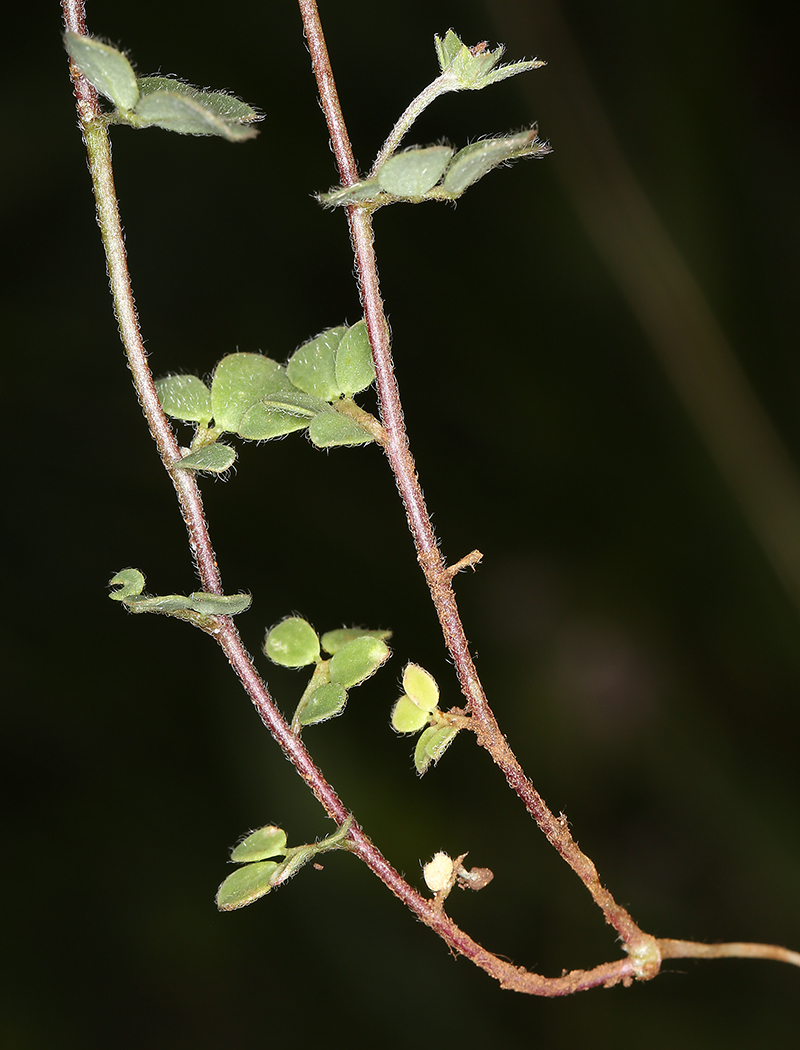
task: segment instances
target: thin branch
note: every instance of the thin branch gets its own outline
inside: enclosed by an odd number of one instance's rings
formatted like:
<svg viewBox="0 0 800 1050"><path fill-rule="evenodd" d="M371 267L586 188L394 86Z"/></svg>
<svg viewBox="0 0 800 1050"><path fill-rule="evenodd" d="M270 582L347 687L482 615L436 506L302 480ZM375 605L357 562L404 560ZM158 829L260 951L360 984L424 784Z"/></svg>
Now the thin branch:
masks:
<svg viewBox="0 0 800 1050"><path fill-rule="evenodd" d="M662 958L690 958L707 959L730 958L750 958L777 961L800 967L800 953L778 946L746 942L735 942L716 944L707 944L695 942L669 939L659 939L658 944Z"/></svg>
<svg viewBox="0 0 800 1050"><path fill-rule="evenodd" d="M530 782L507 743L490 708L471 655L452 586L453 573L445 566L424 499L409 446L389 342L389 331L381 295L373 239L372 217L369 210L355 205L347 209L363 309L373 351L381 416L386 433L384 448L403 501L416 549L459 680L478 740L491 755L544 834L579 877L629 950L634 950L647 937L600 882L596 868L571 837L566 819L555 816ZM356 167L337 93L315 0L299 0L320 96L343 186Z"/></svg>

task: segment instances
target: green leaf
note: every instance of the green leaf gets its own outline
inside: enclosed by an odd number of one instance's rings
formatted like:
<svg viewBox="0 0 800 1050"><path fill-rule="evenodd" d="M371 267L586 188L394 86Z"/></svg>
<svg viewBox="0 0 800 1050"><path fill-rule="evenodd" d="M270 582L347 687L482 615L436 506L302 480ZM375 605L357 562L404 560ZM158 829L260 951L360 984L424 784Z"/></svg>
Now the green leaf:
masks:
<svg viewBox="0 0 800 1050"><path fill-rule="evenodd" d="M299 390L293 388L289 390L270 394L254 405L244 414L239 425L238 433L243 439L264 440L275 438L298 430L305 429L318 413L328 408L327 403Z"/></svg>
<svg viewBox="0 0 800 1050"><path fill-rule="evenodd" d="M257 863L247 864L233 872L221 885L217 893L216 902L219 909L223 911L235 910L253 902L272 890L272 881L281 866L277 861L266 860Z"/></svg>
<svg viewBox="0 0 800 1050"><path fill-rule="evenodd" d="M68 32L64 36L66 50L75 64L90 83L119 109L125 111L133 109L136 105L139 97L139 89L136 76L130 63L123 53L91 37Z"/></svg>
<svg viewBox="0 0 800 1050"><path fill-rule="evenodd" d="M144 589L145 577L138 569L128 568L120 571L108 581L110 586L118 586L117 590L111 592L109 596L112 600L125 601L129 598L140 595Z"/></svg>
<svg viewBox="0 0 800 1050"><path fill-rule="evenodd" d="M268 632L264 646L265 653L275 663L286 667L297 668L317 662L320 658L320 648L318 636L309 623L300 617L288 617Z"/></svg>
<svg viewBox="0 0 800 1050"><path fill-rule="evenodd" d="M369 630L358 628L342 628L327 632L322 637L322 647L328 654L334 654L346 644L358 638L367 637L385 640L391 637L392 632L387 630Z"/></svg>
<svg viewBox="0 0 800 1050"><path fill-rule="evenodd" d="M338 715L343 711L347 701L347 691L341 684L328 683L315 690L305 701L300 712L298 719L300 725L306 726L327 720Z"/></svg>
<svg viewBox="0 0 800 1050"><path fill-rule="evenodd" d="M243 417L250 408L269 394L294 390L284 368L276 362L261 354L237 353L224 357L215 368L211 389L213 417L215 426L220 430L237 433Z"/></svg>
<svg viewBox="0 0 800 1050"><path fill-rule="evenodd" d="M417 743L414 754L414 761L416 769L420 776L425 773L432 761L435 765L452 742L457 734L458 730L450 725L435 725L427 728L421 735Z"/></svg>
<svg viewBox="0 0 800 1050"><path fill-rule="evenodd" d="M250 125L263 118L257 111L240 100L221 92L204 91L169 77L153 76L138 79L140 98L135 107L135 115L140 126L156 126L182 134L220 136L232 141L241 141L253 138L258 132Z"/></svg>
<svg viewBox="0 0 800 1050"><path fill-rule="evenodd" d="M497 65L505 50L502 45L494 50L488 50L485 42L471 47L465 46L451 28L443 39L435 35L434 40L441 72L447 75L454 81L454 86L449 90L479 90L520 73L542 67L545 63L537 59L513 63L498 67Z"/></svg>
<svg viewBox="0 0 800 1050"><path fill-rule="evenodd" d="M190 609L202 615L218 615L233 616L245 611L252 605L252 597L248 594L217 595L210 592L194 592L189 596L190 602Z"/></svg>
<svg viewBox="0 0 800 1050"><path fill-rule="evenodd" d="M165 413L172 418L187 421L207 424L211 419L213 414L210 389L195 375L172 375L157 380L155 384L160 403Z"/></svg>
<svg viewBox="0 0 800 1050"><path fill-rule="evenodd" d="M271 825L267 825L250 834L234 848L231 854L231 860L238 863L260 861L286 854L286 833L281 828Z"/></svg>
<svg viewBox="0 0 800 1050"><path fill-rule="evenodd" d="M349 397L369 387L376 377L366 323L363 319L348 329L340 341L335 357L335 375L337 384L345 396Z"/></svg>
<svg viewBox="0 0 800 1050"><path fill-rule="evenodd" d="M457 153L446 173L442 188L447 195L455 198L495 167L507 161L521 156L544 155L550 151L549 146L538 141L537 128L533 128L515 135L485 139L471 144Z"/></svg>
<svg viewBox="0 0 800 1050"><path fill-rule="evenodd" d="M422 709L430 713L436 709L439 699L439 689L434 677L420 666L410 662L405 668L403 674L403 687L407 695Z"/></svg>
<svg viewBox="0 0 800 1050"><path fill-rule="evenodd" d="M389 657L390 651L384 641L374 637L362 636L347 643L336 651L331 660L329 670L331 682L349 689L369 678Z"/></svg>
<svg viewBox="0 0 800 1050"><path fill-rule="evenodd" d="M407 695L402 695L392 710L391 723L394 729L400 733L412 733L418 731L430 722L430 712L421 708Z"/></svg>
<svg viewBox="0 0 800 1050"><path fill-rule="evenodd" d="M338 412L333 407L315 416L309 427L309 436L314 444L321 448L339 446L363 445L374 441L374 437L364 428L353 419Z"/></svg>
<svg viewBox="0 0 800 1050"><path fill-rule="evenodd" d="M231 467L236 458L236 451L232 447L221 442L217 442L206 446L188 454L172 467L175 469L201 471L215 473L222 473Z"/></svg>
<svg viewBox="0 0 800 1050"><path fill-rule="evenodd" d="M358 182L348 187L340 186L327 193L318 195L318 200L327 207L344 206L361 203L365 204L376 202L381 196L380 187L376 178Z"/></svg>
<svg viewBox="0 0 800 1050"><path fill-rule="evenodd" d="M335 362L336 351L347 328L342 326L329 329L297 349L288 361L286 370L288 377L294 386L308 394L328 402L336 400L343 394L336 377Z"/></svg>
<svg viewBox="0 0 800 1050"><path fill-rule="evenodd" d="M421 200L427 192L437 184L444 173L453 155L453 149L445 146L434 146L421 149L415 149L392 156L386 161L377 174L378 181L381 189L395 197L408 200Z"/></svg>

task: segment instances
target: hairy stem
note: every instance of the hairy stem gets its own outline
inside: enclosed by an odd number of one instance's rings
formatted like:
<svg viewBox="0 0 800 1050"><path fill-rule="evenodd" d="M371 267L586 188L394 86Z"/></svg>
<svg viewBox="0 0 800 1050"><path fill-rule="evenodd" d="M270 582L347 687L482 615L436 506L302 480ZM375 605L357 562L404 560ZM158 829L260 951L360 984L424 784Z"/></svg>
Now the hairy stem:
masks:
<svg viewBox="0 0 800 1050"><path fill-rule="evenodd" d="M454 78L449 74L443 73L431 83L411 102L398 120L382 147L377 156L370 173L370 177L374 176L389 157L395 152L406 133L421 114L435 99L453 89Z"/></svg>
<svg viewBox="0 0 800 1050"><path fill-rule="evenodd" d="M71 64L77 107L89 161L113 299L121 337L147 423L163 463L174 483L204 590L222 593L221 582L196 481L189 472L171 469L181 457L179 446L159 403L138 324L114 184L110 145L96 92ZM518 968L482 948L447 917L440 905L422 896L398 874L357 824L352 822L348 835L353 851L420 920L437 932L454 950L467 957L507 987L538 995L553 996L634 979L638 972L635 960L623 959L586 971L577 971L558 978L549 978ZM216 617L216 626L209 631L220 645L267 728L329 816L339 827L351 816L302 743L283 718L253 664L230 617ZM61 0L66 29L86 34L83 0Z"/></svg>
<svg viewBox="0 0 800 1050"><path fill-rule="evenodd" d="M402 499L418 555L473 722L479 743L489 752L542 831L582 881L628 948L633 948L646 937L626 911L601 884L594 864L580 849L570 834L566 818L554 816L529 780L506 741L490 707L472 659L452 586L453 573L448 571L438 545L411 454L390 350L389 331L379 285L371 212L355 204L347 209L362 303L373 352L382 422L387 436L383 444ZM355 181L357 169L337 93L315 0L299 0L320 96L343 186Z"/></svg>

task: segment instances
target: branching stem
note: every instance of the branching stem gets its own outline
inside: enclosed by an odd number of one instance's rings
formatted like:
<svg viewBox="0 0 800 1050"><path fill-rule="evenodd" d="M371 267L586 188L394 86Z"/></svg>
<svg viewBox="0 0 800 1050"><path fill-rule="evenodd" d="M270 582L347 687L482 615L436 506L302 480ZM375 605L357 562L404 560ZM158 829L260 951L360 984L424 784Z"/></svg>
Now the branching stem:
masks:
<svg viewBox="0 0 800 1050"><path fill-rule="evenodd" d="M660 941L642 932L599 882L593 863L582 853L570 835L565 817L555 818L538 795L503 738L484 695L471 658L451 588L455 570L478 561L477 551L448 569L440 555L409 450L391 359L386 320L379 291L370 217L362 208L348 209L365 313L376 364L383 428L375 432L387 454L403 498L417 550L466 697L478 740L490 753L550 841L577 872L623 941L628 956L587 971L577 970L557 978L547 978L515 966L480 947L446 915L440 903L422 896L397 873L355 821L348 832L353 851L418 918L435 931L452 949L470 959L506 987L540 996L554 996L656 976L663 957L743 955L800 963L798 954L764 945L721 945L714 947L678 941ZM183 454L158 399L138 323L114 184L110 145L96 92L71 64L78 113L88 155L116 316L134 384L156 447L175 488L203 590L218 594L224 593L198 487L192 472L173 469ZM332 820L339 826L352 816L281 715L253 663L231 618L219 617L212 631L267 728ZM357 171L341 111L314 0L298 0L343 185L357 181ZM83 0L61 0L66 29L86 34Z"/></svg>

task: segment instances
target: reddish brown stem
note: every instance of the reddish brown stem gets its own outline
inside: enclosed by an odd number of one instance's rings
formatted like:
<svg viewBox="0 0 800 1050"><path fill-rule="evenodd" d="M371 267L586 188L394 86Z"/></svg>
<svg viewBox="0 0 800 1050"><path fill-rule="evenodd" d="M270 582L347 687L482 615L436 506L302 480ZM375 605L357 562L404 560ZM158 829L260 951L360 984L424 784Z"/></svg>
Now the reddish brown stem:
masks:
<svg viewBox="0 0 800 1050"><path fill-rule="evenodd" d="M453 590L453 572L446 567L437 542L410 450L391 353L388 328L380 289L373 239L372 215L367 208L352 206L347 209L361 299L374 357L381 417L387 437L383 445L403 501L417 553L468 708L478 741L490 754L545 836L581 879L604 914L630 950L635 950L645 936L625 909L618 904L600 882L596 868L572 838L565 819L555 817L527 777L505 739L488 702L473 661ZM313 67L342 183L350 186L359 176L341 109L315 0L299 0Z"/></svg>

